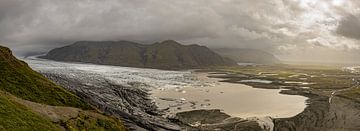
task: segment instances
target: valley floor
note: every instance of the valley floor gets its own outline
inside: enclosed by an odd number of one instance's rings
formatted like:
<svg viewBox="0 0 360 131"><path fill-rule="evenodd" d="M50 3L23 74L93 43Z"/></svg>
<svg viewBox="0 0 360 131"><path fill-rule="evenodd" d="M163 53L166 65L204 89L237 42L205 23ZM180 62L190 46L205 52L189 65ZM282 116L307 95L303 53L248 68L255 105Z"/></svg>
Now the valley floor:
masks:
<svg viewBox="0 0 360 131"><path fill-rule="evenodd" d="M359 75L353 72L346 71L341 68L313 66L290 66L286 65L266 66L220 67L196 71L210 73L210 77L222 79L222 82L252 86L253 88L272 89L281 90L281 94L301 96L307 97L307 107L300 113L291 117L285 118L281 117L247 118L248 119L231 116L215 109L201 110L203 108L197 108L193 110L178 113L174 116L163 117L164 113L163 110L159 110L151 98L149 92L154 89L162 91L170 89L178 89L177 93L189 93L184 90L189 87L200 87L213 86L214 83L204 82L193 76L191 71L169 71L123 67L56 62L36 59L25 60L30 66L44 75L82 98L105 113L123 119L130 130L179 130L183 129L194 130L275 130L359 130L360 126L356 121L360 120L359 90L358 83ZM211 118L218 121L207 121L206 116L212 116Z"/></svg>
<svg viewBox="0 0 360 131"><path fill-rule="evenodd" d="M347 68L334 67L328 66L321 66L277 65L275 66L253 66L237 67L231 68L227 67L214 69L211 71L226 72L226 75L220 76L220 78L224 78L226 82L246 84L255 88L276 89L282 89L280 93L290 95L298 95L305 96L309 98L307 101L308 105L303 112L293 117L287 118L277 118L273 119L274 123L274 130L283 130L287 131L294 130L360 130L360 123L357 122L360 120L360 100L359 85L360 75L353 71L346 70Z"/></svg>

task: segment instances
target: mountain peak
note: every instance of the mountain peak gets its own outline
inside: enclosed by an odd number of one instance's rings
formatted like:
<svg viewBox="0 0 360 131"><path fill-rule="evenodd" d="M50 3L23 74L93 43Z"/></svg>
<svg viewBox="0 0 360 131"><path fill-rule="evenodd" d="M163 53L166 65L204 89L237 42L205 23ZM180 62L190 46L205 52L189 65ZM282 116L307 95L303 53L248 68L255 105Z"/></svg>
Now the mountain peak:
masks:
<svg viewBox="0 0 360 131"><path fill-rule="evenodd" d="M6 47L4 47L0 45L0 57L2 60L8 58L12 56L12 53L10 49Z"/></svg>
<svg viewBox="0 0 360 131"><path fill-rule="evenodd" d="M166 40L164 41L163 41L159 43L158 42L152 45L159 45L172 46L181 46L183 45L174 40Z"/></svg>
<svg viewBox="0 0 360 131"><path fill-rule="evenodd" d="M21 61L17 60L15 56L13 56L12 52L9 48L2 46L0 46L0 62L5 65L6 64L10 65L14 67L20 67L25 65L26 67L27 65L27 64Z"/></svg>

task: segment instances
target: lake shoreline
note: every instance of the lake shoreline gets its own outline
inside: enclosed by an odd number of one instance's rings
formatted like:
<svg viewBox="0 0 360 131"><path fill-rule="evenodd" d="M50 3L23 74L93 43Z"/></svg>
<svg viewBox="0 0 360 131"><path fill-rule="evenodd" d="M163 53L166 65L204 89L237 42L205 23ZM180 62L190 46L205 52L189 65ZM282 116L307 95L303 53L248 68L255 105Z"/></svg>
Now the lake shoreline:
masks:
<svg viewBox="0 0 360 131"><path fill-rule="evenodd" d="M193 75L203 83L211 86L191 87L184 87L172 89L153 89L150 94L153 100L155 101L159 108L165 111L170 115L178 112L189 111L199 109L219 109L234 117L248 118L249 117L261 117L286 118L291 117L303 111L306 106L306 97L284 95L284 93L281 93L283 89L270 89L256 88L243 84L238 83L222 82L226 79L220 78L214 78L221 75L215 75L210 72L208 73L202 73L194 72Z"/></svg>
<svg viewBox="0 0 360 131"><path fill-rule="evenodd" d="M326 130L330 129L337 130L358 130L359 123L355 122L360 120L360 114L358 111L360 107L360 103L354 99L350 97L344 97L341 95L335 95L331 99L329 95L334 90L322 89L314 89L297 87L297 86L280 87L276 84L284 84L279 81L284 81L279 79L274 86L267 86L263 84L255 83L242 83L250 85L254 88L271 89L278 88L284 89L279 93L289 95L296 95L303 96L308 98L307 103L308 106L300 113L295 116L287 118L271 118L274 126L273 130L279 131L300 130ZM249 77L245 77L242 75L222 71L215 74L227 74L218 78L225 78L224 82L237 83L241 83L239 80L245 79L249 79ZM264 77L259 75L251 75L250 78L253 79L264 79ZM230 126L235 126L232 122L223 127ZM204 72L210 72L208 70ZM269 78L275 80L275 79Z"/></svg>
<svg viewBox="0 0 360 131"><path fill-rule="evenodd" d="M292 117L276 118L268 117L254 117L242 118L234 116L229 115L225 113L220 109L197 109L189 111L177 112L175 117L171 118L173 121L178 123L178 124L186 127L186 129L205 129L209 130L220 129L224 130L229 129L227 130L232 130L236 127L238 127L238 130L274 130L275 126L280 120L292 118L304 112L304 111L300 112ZM262 88L262 86L254 86L254 84L248 85L245 83L240 83L236 80L228 79L233 77L225 72L219 72L205 71L207 72L199 71L194 71L197 72L207 73L209 78L217 78L222 82L238 84L243 84L249 86L252 88L264 89L268 90L275 89L281 89L279 88ZM307 97L306 101L309 106L311 99L315 99L319 96L307 90L303 90L295 88L287 88L280 91L279 94L290 95L295 95ZM208 115L212 116L211 119L219 119L218 122L212 123L206 122L208 121L203 121L203 117ZM304 110L309 107L307 105L304 109ZM204 114L200 116L199 114ZM230 121L227 119L231 119Z"/></svg>

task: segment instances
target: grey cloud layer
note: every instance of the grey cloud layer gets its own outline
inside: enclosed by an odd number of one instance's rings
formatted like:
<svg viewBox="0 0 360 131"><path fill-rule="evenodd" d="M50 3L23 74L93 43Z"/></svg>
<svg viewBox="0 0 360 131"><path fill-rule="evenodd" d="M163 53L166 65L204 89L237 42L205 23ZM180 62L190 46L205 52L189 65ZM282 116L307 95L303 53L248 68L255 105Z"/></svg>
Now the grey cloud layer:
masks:
<svg viewBox="0 0 360 131"><path fill-rule="evenodd" d="M337 33L346 37L357 39L360 39L360 16L358 15L354 15L350 14L341 21L337 29Z"/></svg>
<svg viewBox="0 0 360 131"><path fill-rule="evenodd" d="M315 48L327 49L333 51L356 50L359 46L356 38L360 37L356 28L360 28L357 9L359 6L359 2L347 0L320 0L316 1L308 0L181 0L177 1L167 0L67 0L0 0L0 43L10 47L20 53L35 51L45 51L51 48L61 46L79 40L131 40L146 43L150 43L167 39L172 39L191 44L196 43L213 47L241 47L262 49L279 55L290 56L306 50L311 50Z"/></svg>

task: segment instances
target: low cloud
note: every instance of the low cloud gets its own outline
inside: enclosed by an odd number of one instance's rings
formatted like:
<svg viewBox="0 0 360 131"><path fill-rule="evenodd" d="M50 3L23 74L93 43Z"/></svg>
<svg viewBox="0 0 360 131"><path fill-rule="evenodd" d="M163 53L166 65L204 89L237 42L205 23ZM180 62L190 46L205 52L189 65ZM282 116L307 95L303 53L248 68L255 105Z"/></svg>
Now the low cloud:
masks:
<svg viewBox="0 0 360 131"><path fill-rule="evenodd" d="M96 41L107 40L127 40L145 43L151 43L168 39L173 39L188 44L195 43L212 47L251 48L261 49L278 55L291 56L292 53L319 48L323 50L342 52L346 50L357 50L360 24L358 16L348 14L357 14L356 10L360 4L355 0L326 0L310 1L276 0L192 0L171 1L167 0L107 0L101 1L93 0L3 0L0 3L0 43L10 47L19 55L26 54L30 52L45 52L52 48L62 46L80 40L92 40Z"/></svg>

